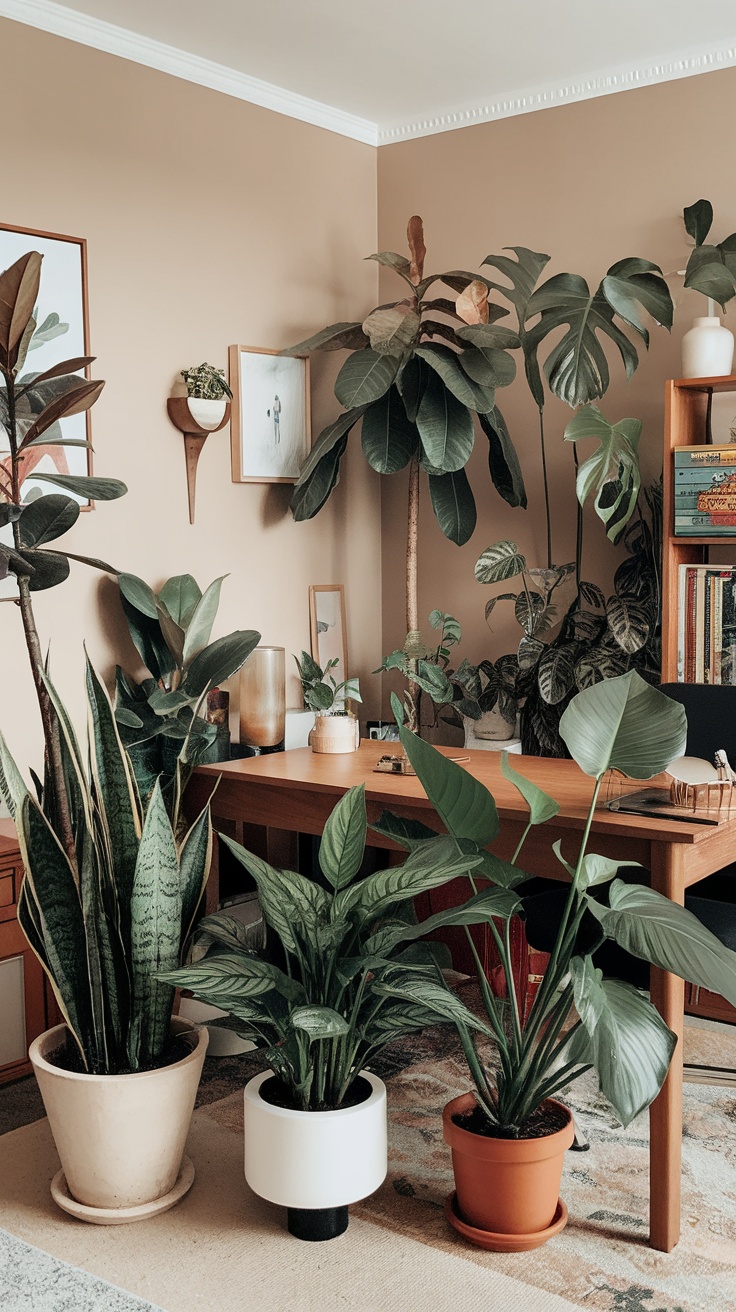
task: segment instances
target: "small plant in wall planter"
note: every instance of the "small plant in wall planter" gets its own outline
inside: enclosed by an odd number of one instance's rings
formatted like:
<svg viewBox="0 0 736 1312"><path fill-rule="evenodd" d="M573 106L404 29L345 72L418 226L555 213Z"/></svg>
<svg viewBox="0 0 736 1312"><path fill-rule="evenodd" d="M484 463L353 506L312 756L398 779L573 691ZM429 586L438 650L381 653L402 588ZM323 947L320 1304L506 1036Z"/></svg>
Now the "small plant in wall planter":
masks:
<svg viewBox="0 0 736 1312"><path fill-rule="evenodd" d="M300 677L305 708L314 711L316 716L314 729L310 732L310 743L314 752L336 754L356 750L360 740L359 722L346 705L348 701L362 702L358 679L350 678L338 683L330 672L340 664L337 658L330 660L323 670L304 649L300 658L295 658Z"/></svg>
<svg viewBox="0 0 736 1312"><path fill-rule="evenodd" d="M232 400L232 392L225 378L224 371L207 363L182 370L181 375L187 387L188 407L193 419L202 429L214 429L219 426L225 414L228 400Z"/></svg>
<svg viewBox="0 0 736 1312"><path fill-rule="evenodd" d="M445 984L439 967L441 946L417 942L424 933L444 925L487 923L499 910L506 911L516 900L505 888L488 888L459 911L456 907L418 924L410 909L414 897L480 866L482 858L475 850L465 853L450 835L416 840L404 864L360 878L367 831L364 786L351 788L336 806L325 827L318 855L327 888L294 872L276 870L225 836L223 841L256 882L264 918L284 947L286 970L279 969L248 949L241 924L219 913L200 922L211 946L198 963L161 977L228 1013L226 1024L262 1048L270 1070L252 1079L245 1089L245 1176L255 1193L288 1209L288 1229L298 1238L324 1241L345 1231L349 1205L376 1190L386 1176L386 1089L369 1068L371 1058L387 1043L442 1019L472 1029L481 1024ZM415 990L410 1003L391 993L411 981Z"/></svg>

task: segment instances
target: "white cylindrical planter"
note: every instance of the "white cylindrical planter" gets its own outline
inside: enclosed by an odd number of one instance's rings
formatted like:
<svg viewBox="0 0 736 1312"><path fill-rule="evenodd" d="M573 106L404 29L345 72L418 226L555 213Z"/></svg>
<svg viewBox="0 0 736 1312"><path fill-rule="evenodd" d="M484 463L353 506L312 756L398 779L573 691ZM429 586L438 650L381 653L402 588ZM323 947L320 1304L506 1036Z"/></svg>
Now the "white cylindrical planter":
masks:
<svg viewBox="0 0 736 1312"><path fill-rule="evenodd" d="M186 397L187 405L192 418L199 428L208 431L215 431L223 420L227 404L227 399L224 395L221 399L208 398Z"/></svg>
<svg viewBox="0 0 736 1312"><path fill-rule="evenodd" d="M253 1191L266 1200L289 1208L289 1229L302 1238L328 1238L342 1232L347 1224L347 1206L370 1195L381 1185L387 1174L387 1133L386 1088L381 1080L366 1071L360 1074L370 1086L370 1095L358 1105L320 1112L294 1110L271 1105L260 1096L261 1087L275 1075L269 1070L250 1080L245 1089L244 1150L245 1178ZM313 1213L318 1232L321 1212L343 1212L343 1217L330 1218L340 1226L331 1233L308 1233L310 1217L293 1217L294 1213Z"/></svg>
<svg viewBox="0 0 736 1312"><path fill-rule="evenodd" d="M165 1209L161 1204L175 1192L208 1040L207 1029L194 1030L195 1042L192 1051L176 1063L147 1072L118 1075L94 1075L66 1070L46 1060L62 1043L67 1029L63 1024L42 1034L32 1044L29 1052L63 1170L63 1189L51 1190L57 1202L78 1217L104 1224L137 1219ZM190 1022L174 1017L171 1024L174 1034L193 1032ZM169 1207L183 1195L186 1189L165 1206ZM64 1202L65 1192L69 1195L69 1207Z"/></svg>
<svg viewBox="0 0 736 1312"><path fill-rule="evenodd" d="M309 740L314 753L338 754L352 752L358 749L360 742L360 724L358 718L351 715L316 714L314 728L310 731Z"/></svg>
<svg viewBox="0 0 736 1312"><path fill-rule="evenodd" d="M693 326L685 335L682 342L682 369L684 378L704 378L730 375L733 363L734 347L734 337L732 332L721 324L720 318L716 316L695 317Z"/></svg>

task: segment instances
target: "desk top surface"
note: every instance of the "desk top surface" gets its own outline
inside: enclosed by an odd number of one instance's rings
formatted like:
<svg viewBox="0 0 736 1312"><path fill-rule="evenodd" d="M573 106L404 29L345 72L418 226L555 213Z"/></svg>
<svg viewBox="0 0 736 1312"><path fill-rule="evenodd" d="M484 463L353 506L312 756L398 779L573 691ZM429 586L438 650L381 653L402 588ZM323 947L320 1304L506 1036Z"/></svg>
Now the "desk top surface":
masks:
<svg viewBox="0 0 736 1312"><path fill-rule="evenodd" d="M305 792L335 793L336 799L352 786L365 784L367 800L400 810L403 801L411 810L432 808L417 777L373 772L379 756L400 750L397 744L364 740L357 751L344 754L317 754L306 748L199 767L195 774L212 778L221 777L220 788L250 790L260 786ZM553 823L576 828L586 819L595 781L583 773L574 761L513 755L512 767L532 780L560 804L560 814ZM736 846L736 816L715 826L688 823L664 818L633 815L597 808L593 828L650 840L691 844L706 841L708 836L732 830ZM443 754L462 758L461 764L491 791L502 818L520 819L528 810L515 787L501 775L500 752L442 748ZM633 791L646 786L640 781L624 781L624 791ZM217 813L217 794L212 809Z"/></svg>

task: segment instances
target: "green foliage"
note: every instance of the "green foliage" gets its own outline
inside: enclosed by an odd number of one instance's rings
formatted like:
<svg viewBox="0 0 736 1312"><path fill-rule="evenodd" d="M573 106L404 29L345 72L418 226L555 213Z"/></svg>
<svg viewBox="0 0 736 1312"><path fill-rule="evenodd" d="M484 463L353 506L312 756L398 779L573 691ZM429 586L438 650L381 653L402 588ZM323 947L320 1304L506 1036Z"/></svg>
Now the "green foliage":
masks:
<svg viewBox="0 0 736 1312"><path fill-rule="evenodd" d="M736 233L731 234L720 243L714 244L706 243L713 221L713 208L709 201L701 199L685 209L683 215L686 231L694 239L695 245L688 259L685 275L685 288L691 288L716 301L725 310L726 305L736 294Z"/></svg>
<svg viewBox="0 0 736 1312"><path fill-rule="evenodd" d="M580 506L584 505L590 494L595 492L594 504L596 513L606 527L607 535L613 542L617 542L635 510L641 484L638 457L638 448L642 426L639 419L623 419L614 425L610 424L595 406L589 405L582 408L567 425L563 440L574 442L594 437L599 443L599 450L579 465L576 483L576 492Z"/></svg>
<svg viewBox="0 0 736 1312"><path fill-rule="evenodd" d="M384 658L376 673L398 670L410 686L404 691L404 710L407 725L413 733L421 728L421 693L427 693L435 708L435 717L439 708L453 702L454 694L450 665L451 649L461 641L461 626L453 616L435 609L429 615L430 627L440 635L434 645L426 645L420 632L409 632L402 648L394 651Z"/></svg>
<svg viewBox="0 0 736 1312"><path fill-rule="evenodd" d="M555 815L558 805L502 757L502 770L528 803L529 823L511 863L481 863L467 873L474 895L444 923L469 924L464 915L484 904L495 908L490 928L508 984L506 1000L493 995L471 938L488 1025L474 1033L492 1033L500 1063L488 1064L463 1016L454 1017L481 1108L509 1135L523 1135L525 1121L548 1098L559 1094L590 1066L598 1073L601 1089L625 1126L657 1096L666 1075L676 1040L644 994L621 981L604 979L590 956L577 954L578 930L587 911L600 922L601 933L643 959L736 1001L736 953L727 949L686 910L649 889L614 879L619 863L586 851L600 783L608 767L618 767L637 779L659 772L684 749L683 709L632 673L596 685L575 697L562 719L564 737L576 762L597 779L575 865L563 861L572 881L549 963L531 1008L526 1015L514 990L508 918L524 912L525 894L517 886L528 877L517 864L527 832ZM402 741L429 799L463 851L490 858L481 848L496 837L498 825L494 800L481 784L431 746L400 729ZM409 976L402 980L390 978L381 987L392 997L447 1017L448 1011L420 979ZM426 838L395 817L383 815L377 828L414 852ZM380 943L399 941L399 926L389 929ZM491 888L477 893L477 878L491 879Z"/></svg>
<svg viewBox="0 0 736 1312"><path fill-rule="evenodd" d="M330 712L343 713L345 709L345 702L351 700L362 702L358 679L348 678L338 684L330 671L340 663L338 658L330 659L323 671L310 655L302 649L301 658L295 657L302 686L304 707L317 713Z"/></svg>
<svg viewBox="0 0 736 1312"><path fill-rule="evenodd" d="M433 944L419 951L411 944L427 930L454 923L479 924L511 913L518 900L505 890L490 890L459 913L454 908L418 925L405 910L416 896L469 872L483 862L481 854L430 830L414 844L404 864L359 878L367 831L364 787L349 789L328 819L320 846L319 863L330 886L328 891L296 872L276 870L228 838L223 841L256 882L264 918L283 944L288 970L276 969L240 940L238 926L223 914L203 919L199 928L208 946L205 956L197 963L159 977L228 1012L228 1025L263 1048L266 1061L287 1086L298 1108L316 1111L339 1107L358 1073L387 1042L445 1019L486 1033L487 1028L447 989L437 965ZM411 1001L393 994L409 982L413 990Z"/></svg>
<svg viewBox="0 0 736 1312"><path fill-rule="evenodd" d="M224 370L206 363L180 371L187 388L187 395L194 398L211 399L221 399L224 395L232 400L232 392L225 378Z"/></svg>
<svg viewBox="0 0 736 1312"><path fill-rule="evenodd" d="M82 754L66 711L50 681L46 682L59 722L76 861L76 869L55 834L53 800L45 790L40 802L28 792L0 734L0 787L17 825L25 873L18 906L18 920L47 974L65 1020L75 1040L85 1069L98 1075L150 1069L161 1063L168 1035L174 997L173 987L155 979L155 972L176 968L204 889L211 859L212 835L208 806L180 842L174 837L181 824L178 812L169 820L158 781L147 806L143 809L105 690L88 660L86 670L89 734L88 750Z"/></svg>

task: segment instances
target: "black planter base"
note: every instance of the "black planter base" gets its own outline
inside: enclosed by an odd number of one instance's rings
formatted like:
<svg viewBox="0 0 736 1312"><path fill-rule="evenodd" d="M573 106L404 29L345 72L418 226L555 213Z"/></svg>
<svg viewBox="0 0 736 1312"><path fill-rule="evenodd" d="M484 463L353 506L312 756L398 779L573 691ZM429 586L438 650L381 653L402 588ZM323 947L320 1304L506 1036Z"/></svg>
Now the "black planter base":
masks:
<svg viewBox="0 0 736 1312"><path fill-rule="evenodd" d="M349 1217L348 1206L343 1206L325 1209L307 1209L287 1208L287 1221L289 1233L300 1240L312 1242L319 1242L332 1239L344 1233L348 1227Z"/></svg>

